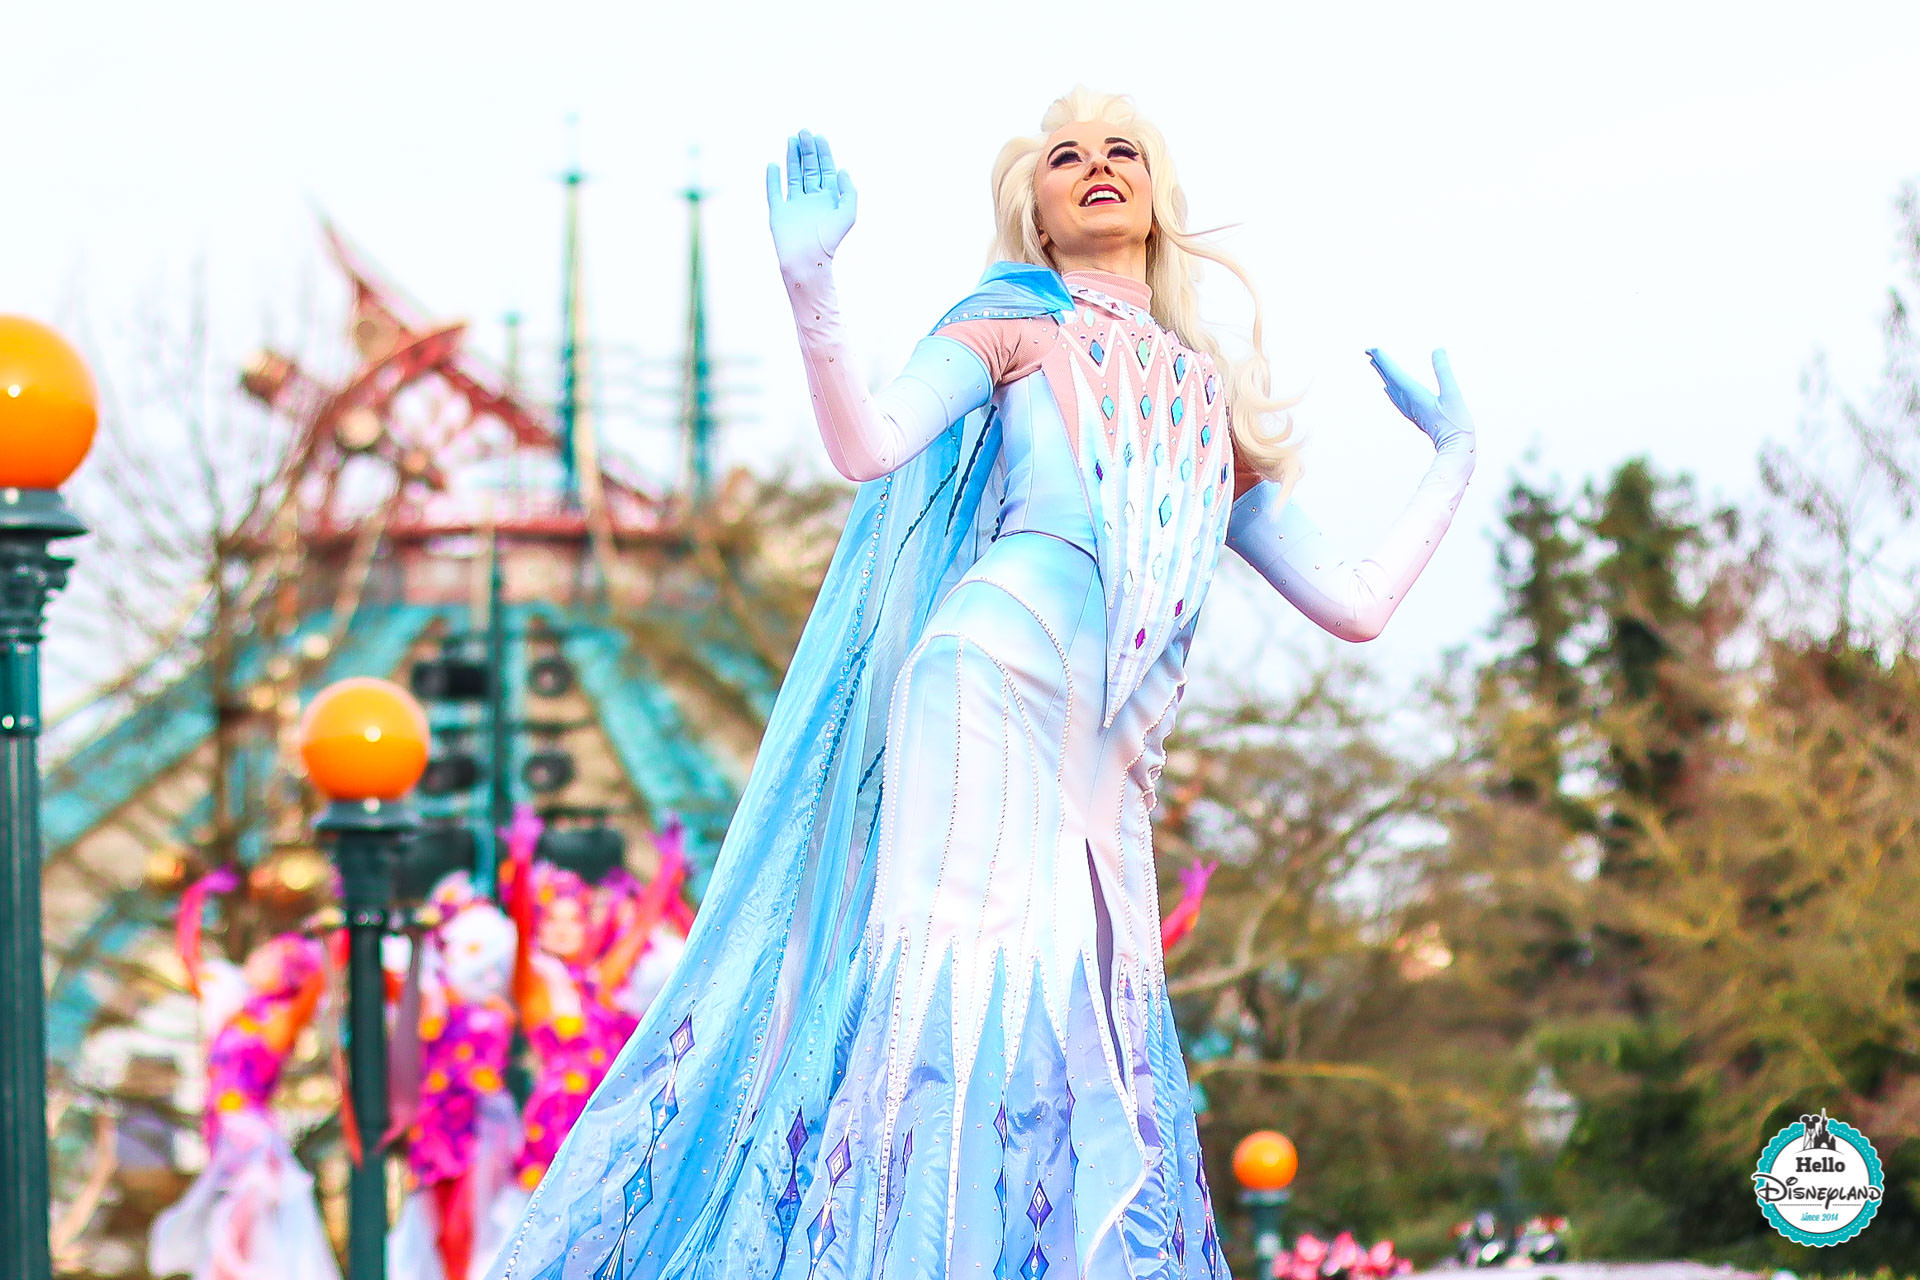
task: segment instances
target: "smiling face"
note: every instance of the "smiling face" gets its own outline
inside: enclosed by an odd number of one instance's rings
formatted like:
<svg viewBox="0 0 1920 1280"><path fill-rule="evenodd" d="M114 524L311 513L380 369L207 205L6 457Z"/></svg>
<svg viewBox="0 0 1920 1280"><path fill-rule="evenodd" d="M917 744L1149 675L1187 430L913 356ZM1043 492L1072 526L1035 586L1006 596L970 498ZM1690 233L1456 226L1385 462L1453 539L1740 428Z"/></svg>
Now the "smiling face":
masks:
<svg viewBox="0 0 1920 1280"><path fill-rule="evenodd" d="M537 941L542 950L563 960L572 960L585 949L587 922L581 905L571 898L561 897L546 904L540 913Z"/></svg>
<svg viewBox="0 0 1920 1280"><path fill-rule="evenodd" d="M1041 151L1035 176L1037 215L1043 244L1059 269L1102 264L1137 255L1144 264L1144 247L1153 226L1152 181L1141 148L1125 129L1104 121L1077 121L1062 126L1049 135Z"/></svg>

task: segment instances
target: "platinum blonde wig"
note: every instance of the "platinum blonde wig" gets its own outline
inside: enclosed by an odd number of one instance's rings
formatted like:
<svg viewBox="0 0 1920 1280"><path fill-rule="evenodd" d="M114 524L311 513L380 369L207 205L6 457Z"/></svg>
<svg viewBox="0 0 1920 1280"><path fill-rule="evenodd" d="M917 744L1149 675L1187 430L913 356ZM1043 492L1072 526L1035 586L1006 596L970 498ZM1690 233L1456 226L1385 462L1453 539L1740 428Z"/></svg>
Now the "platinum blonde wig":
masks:
<svg viewBox="0 0 1920 1280"><path fill-rule="evenodd" d="M1152 224L1146 244L1147 282L1152 291L1151 311L1158 322L1191 348L1207 353L1223 373L1232 436L1238 456L1263 476L1289 485L1298 473L1298 460L1287 410L1293 402L1272 396L1270 366L1264 354L1262 313L1257 292L1243 268L1228 254L1186 230L1187 204L1163 135L1135 109L1132 99L1077 87L1050 105L1042 117L1039 136L1017 138L1004 145L995 163L992 180L996 231L991 258L1056 267L1042 244L1035 189L1038 162L1047 135L1074 121L1096 121L1114 126L1136 141L1153 182ZM1196 282L1201 259L1215 263L1232 273L1248 291L1253 305L1251 351L1237 362L1228 360L1215 338L1200 323Z"/></svg>

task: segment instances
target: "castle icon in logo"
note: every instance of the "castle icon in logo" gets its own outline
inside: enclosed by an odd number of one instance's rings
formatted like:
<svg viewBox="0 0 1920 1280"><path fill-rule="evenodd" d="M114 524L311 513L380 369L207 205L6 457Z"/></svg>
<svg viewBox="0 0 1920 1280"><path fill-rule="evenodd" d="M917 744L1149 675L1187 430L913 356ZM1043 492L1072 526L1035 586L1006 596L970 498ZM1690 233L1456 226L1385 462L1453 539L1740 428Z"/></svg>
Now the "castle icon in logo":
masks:
<svg viewBox="0 0 1920 1280"><path fill-rule="evenodd" d="M1884 1172L1879 1157L1865 1136L1845 1122L1831 1119L1823 1108L1818 1115L1805 1114L1774 1137L1762 1154L1753 1176L1757 1201L1769 1222L1783 1235L1795 1242L1816 1247L1841 1243L1856 1236L1873 1219L1884 1193Z"/></svg>

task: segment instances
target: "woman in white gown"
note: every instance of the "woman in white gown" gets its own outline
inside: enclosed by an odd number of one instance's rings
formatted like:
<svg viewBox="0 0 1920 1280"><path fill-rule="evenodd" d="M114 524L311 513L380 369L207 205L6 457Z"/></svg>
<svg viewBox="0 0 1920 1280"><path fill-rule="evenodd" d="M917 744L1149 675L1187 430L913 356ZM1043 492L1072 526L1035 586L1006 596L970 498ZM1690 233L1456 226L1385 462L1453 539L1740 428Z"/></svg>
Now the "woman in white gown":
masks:
<svg viewBox="0 0 1920 1280"><path fill-rule="evenodd" d="M1183 232L1184 206L1163 141L1126 100L1078 92L1053 104L1040 137L1008 144L994 176L1000 262L921 344L899 379L870 396L842 334L831 257L854 221L854 189L821 140L801 133L767 183L773 226L825 446L838 469L863 485L680 966L553 1165L503 1260L513 1278L744 1277L1215 1277L1225 1274L1166 989L1149 818L1196 619L1223 546L1234 548L1314 621L1351 640L1374 635L1430 557L1472 472L1473 430L1441 354L1438 398L1375 353L1389 396L1437 446L1434 464L1385 540L1364 556L1340 555L1286 497L1287 449L1259 424L1273 408L1259 356L1231 369L1195 319L1194 255L1226 260Z"/></svg>

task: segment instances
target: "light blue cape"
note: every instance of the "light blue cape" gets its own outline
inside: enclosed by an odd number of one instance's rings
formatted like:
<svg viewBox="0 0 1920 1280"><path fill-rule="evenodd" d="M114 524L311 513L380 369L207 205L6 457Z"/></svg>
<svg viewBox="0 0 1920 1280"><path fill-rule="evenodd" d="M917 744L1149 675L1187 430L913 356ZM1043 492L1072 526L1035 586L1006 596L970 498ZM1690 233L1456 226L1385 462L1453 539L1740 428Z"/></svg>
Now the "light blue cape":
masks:
<svg viewBox="0 0 1920 1280"><path fill-rule="evenodd" d="M919 455L887 476L862 484L772 714L752 774L726 835L683 958L563 1146L504 1259L514 1276L628 1275L627 1242L639 1235L683 1265L700 1246L701 1224L723 1208L749 1126L789 1052L788 1031L808 1008L845 1008L871 899L888 702L896 677L941 598L984 550L994 512L982 521L982 499L998 456L1001 436L990 405L954 424ZM970 319L1059 315L1075 305L1058 275L1046 268L999 262L939 325ZM705 1209L681 1225L665 1205Z"/></svg>

